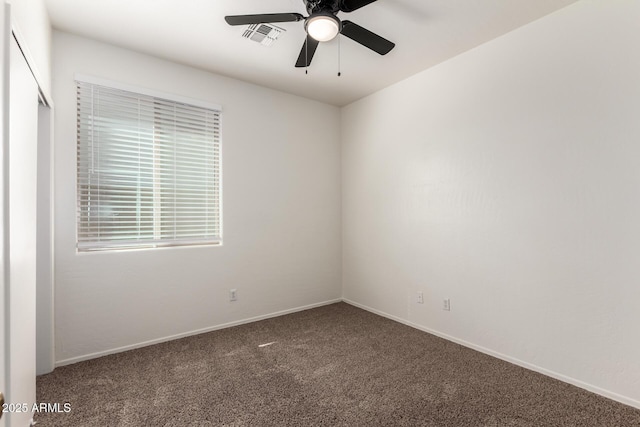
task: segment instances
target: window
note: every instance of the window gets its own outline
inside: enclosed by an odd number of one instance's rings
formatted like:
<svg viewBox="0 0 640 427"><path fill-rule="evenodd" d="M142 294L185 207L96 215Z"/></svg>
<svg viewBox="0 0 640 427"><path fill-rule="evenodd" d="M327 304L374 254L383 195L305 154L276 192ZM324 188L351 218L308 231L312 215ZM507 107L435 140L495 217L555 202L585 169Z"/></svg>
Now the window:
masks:
<svg viewBox="0 0 640 427"><path fill-rule="evenodd" d="M191 100L171 100L163 96L134 92L110 85L96 84L97 79L77 78L77 202L78 214L77 247L79 251L205 244L221 244L221 165L220 108Z"/></svg>

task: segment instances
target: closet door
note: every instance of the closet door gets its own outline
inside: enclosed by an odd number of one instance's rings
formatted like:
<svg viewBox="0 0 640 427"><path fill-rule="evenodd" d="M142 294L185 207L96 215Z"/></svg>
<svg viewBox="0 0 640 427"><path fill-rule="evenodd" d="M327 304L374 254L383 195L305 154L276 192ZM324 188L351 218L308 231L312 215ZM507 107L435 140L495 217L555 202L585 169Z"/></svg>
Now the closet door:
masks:
<svg viewBox="0 0 640 427"><path fill-rule="evenodd" d="M5 283L9 290L9 325L5 330L8 337L8 354L7 401L23 404L27 411L8 413L7 427L28 426L32 417L31 409L35 401L36 348L36 226L38 107L38 87L17 43L12 36L10 43L9 130L8 151L5 142L4 153L8 155L9 162L4 162L4 167L8 167L8 176L5 169L4 176L10 178L4 187L8 192L8 214L9 232L3 237L8 237L8 274Z"/></svg>

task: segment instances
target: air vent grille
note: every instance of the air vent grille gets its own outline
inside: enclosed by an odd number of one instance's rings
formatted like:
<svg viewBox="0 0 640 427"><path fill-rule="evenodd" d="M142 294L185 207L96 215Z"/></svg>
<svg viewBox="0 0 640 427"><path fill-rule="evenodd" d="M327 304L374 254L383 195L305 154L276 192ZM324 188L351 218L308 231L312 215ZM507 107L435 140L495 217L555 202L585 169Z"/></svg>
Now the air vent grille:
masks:
<svg viewBox="0 0 640 427"><path fill-rule="evenodd" d="M280 35L286 31L285 29L269 24L251 24L243 34L243 37L259 43L263 45L268 46L272 44Z"/></svg>

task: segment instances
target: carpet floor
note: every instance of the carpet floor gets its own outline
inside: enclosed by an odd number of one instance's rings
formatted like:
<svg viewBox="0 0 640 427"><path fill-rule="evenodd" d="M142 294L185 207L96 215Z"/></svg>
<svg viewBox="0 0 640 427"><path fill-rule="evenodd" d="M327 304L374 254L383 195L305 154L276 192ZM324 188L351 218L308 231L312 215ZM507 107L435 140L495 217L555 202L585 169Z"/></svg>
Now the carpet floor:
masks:
<svg viewBox="0 0 640 427"><path fill-rule="evenodd" d="M567 384L486 355L343 303L339 303L280 317L181 339L58 368L52 373L37 378L37 402L71 403L70 413L38 413L35 417L39 427L56 426L261 426L640 426L640 411Z"/></svg>

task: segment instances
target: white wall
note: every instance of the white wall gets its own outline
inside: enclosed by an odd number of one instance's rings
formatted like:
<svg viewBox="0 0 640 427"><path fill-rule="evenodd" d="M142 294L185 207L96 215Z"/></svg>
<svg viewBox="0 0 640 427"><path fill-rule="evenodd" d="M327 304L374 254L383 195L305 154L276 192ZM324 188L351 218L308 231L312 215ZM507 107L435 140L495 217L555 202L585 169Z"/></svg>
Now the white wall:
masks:
<svg viewBox="0 0 640 427"><path fill-rule="evenodd" d="M341 297L340 181L339 108L227 78L64 33L53 32L53 92L56 103L55 130L55 187L56 355L58 363L67 363L121 348L254 317L337 299ZM218 103L223 106L223 185L224 245L220 247L197 247L77 254L75 248L76 216L75 180L76 142L74 72ZM229 288L238 288L238 302L228 302Z"/></svg>
<svg viewBox="0 0 640 427"><path fill-rule="evenodd" d="M31 65L37 76L40 87L48 96L51 92L51 26L44 0L8 0L7 2L11 4L11 12L14 25L20 33L24 42L26 42L26 46L21 46L33 62Z"/></svg>
<svg viewBox="0 0 640 427"><path fill-rule="evenodd" d="M640 2L584 0L342 109L343 259L344 296L348 300L601 393L640 408L640 283L640 54ZM443 298L451 298L451 312L441 310ZM424 305L414 302L417 290L425 293Z"/></svg>

